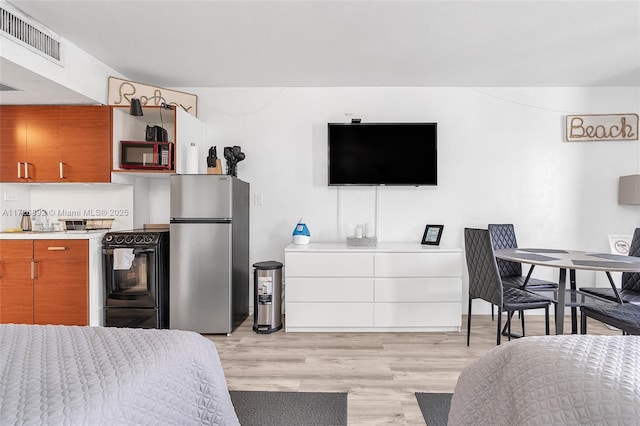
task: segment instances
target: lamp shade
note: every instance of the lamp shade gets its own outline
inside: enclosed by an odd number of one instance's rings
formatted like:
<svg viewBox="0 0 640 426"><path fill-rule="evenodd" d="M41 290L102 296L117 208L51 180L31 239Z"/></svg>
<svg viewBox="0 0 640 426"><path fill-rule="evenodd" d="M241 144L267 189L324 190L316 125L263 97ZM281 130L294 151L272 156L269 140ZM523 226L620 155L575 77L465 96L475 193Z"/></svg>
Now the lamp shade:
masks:
<svg viewBox="0 0 640 426"><path fill-rule="evenodd" d="M619 179L619 190L618 203L621 205L640 205L640 175L635 175L621 176Z"/></svg>
<svg viewBox="0 0 640 426"><path fill-rule="evenodd" d="M130 115L135 116L143 116L143 113L140 99L136 98L132 98L131 100L130 107Z"/></svg>

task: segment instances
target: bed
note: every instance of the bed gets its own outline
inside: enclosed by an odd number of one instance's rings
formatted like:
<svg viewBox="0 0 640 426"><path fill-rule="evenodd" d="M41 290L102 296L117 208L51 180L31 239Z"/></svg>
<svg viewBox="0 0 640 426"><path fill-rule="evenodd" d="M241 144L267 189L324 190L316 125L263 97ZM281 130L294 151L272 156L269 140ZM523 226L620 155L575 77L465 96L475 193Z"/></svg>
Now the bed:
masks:
<svg viewBox="0 0 640 426"><path fill-rule="evenodd" d="M640 425L640 336L606 336L572 335L558 336L529 337L512 341L495 348L481 358L468 365L460 375L453 395L449 417L449 425L528 425L615 424Z"/></svg>
<svg viewBox="0 0 640 426"><path fill-rule="evenodd" d="M0 424L120 424L176 424L239 425L238 419L231 402L220 360L212 342L193 332L173 330L153 330L95 327L21 325L5 324L0 326Z"/></svg>

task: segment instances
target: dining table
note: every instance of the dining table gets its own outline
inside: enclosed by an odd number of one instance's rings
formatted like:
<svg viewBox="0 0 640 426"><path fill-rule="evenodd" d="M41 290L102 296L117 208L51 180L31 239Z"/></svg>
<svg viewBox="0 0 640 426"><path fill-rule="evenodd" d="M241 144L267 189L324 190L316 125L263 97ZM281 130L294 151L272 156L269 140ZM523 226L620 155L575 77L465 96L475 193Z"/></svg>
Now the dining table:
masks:
<svg viewBox="0 0 640 426"><path fill-rule="evenodd" d="M555 268L559 269L559 274L556 312L562 313L556 316L556 334L564 334L564 319L565 299L567 287L567 269L570 277L569 282L570 290L576 290L575 270L587 270L605 273L619 303L623 302L610 273L623 272L640 273L640 257L587 251L543 248L510 248L506 249L495 250L495 257L503 260L533 265ZM530 270L525 281L525 286L531 274Z"/></svg>

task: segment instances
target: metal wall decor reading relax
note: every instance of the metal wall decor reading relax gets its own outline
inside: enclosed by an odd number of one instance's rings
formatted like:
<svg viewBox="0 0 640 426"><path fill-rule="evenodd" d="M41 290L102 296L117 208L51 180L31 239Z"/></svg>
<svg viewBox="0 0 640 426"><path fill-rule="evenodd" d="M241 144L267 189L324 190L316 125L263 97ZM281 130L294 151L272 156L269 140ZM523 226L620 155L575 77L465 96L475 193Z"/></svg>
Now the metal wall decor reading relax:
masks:
<svg viewBox="0 0 640 426"><path fill-rule="evenodd" d="M193 116L197 117L197 96L192 94L187 93L125 80L114 77L109 77L108 84L108 97L107 101L108 105L119 106L129 106L133 98L137 98L141 100L143 105L152 106L160 106L163 99L168 104L181 108Z"/></svg>

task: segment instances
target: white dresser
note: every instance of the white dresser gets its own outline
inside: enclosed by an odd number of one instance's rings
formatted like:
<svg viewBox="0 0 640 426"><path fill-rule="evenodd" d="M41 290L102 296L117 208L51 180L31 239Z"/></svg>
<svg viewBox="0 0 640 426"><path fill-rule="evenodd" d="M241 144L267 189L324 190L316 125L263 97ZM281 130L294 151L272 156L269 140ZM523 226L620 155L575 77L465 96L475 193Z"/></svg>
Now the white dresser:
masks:
<svg viewBox="0 0 640 426"><path fill-rule="evenodd" d="M460 331L461 322L462 274L462 254L460 248L431 246L414 243L380 243L375 247L352 247L338 243L316 243L307 245L290 245L285 250L285 328L287 332L348 331Z"/></svg>

